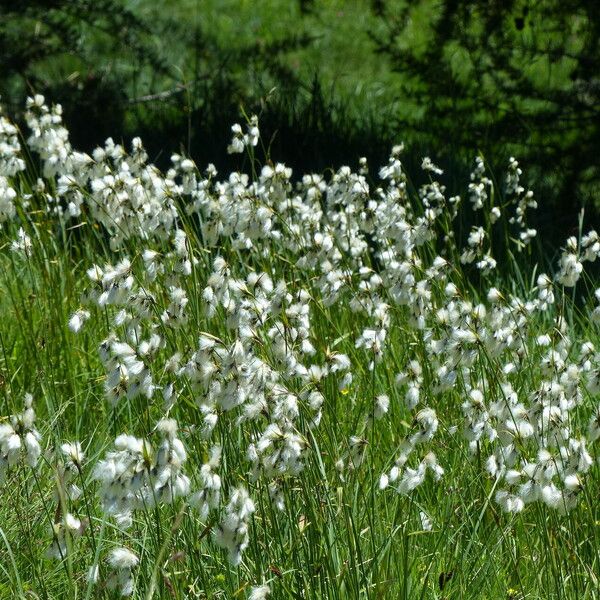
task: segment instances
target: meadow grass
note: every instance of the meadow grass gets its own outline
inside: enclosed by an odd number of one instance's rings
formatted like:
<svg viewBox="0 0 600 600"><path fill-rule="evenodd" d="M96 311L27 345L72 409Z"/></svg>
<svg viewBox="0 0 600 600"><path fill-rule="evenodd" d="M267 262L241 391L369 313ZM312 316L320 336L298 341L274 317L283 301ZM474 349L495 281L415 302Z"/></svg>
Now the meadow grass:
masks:
<svg viewBox="0 0 600 600"><path fill-rule="evenodd" d="M567 243L555 278L540 282L524 219L510 223L508 217L534 205L520 184L517 163L511 163L507 184L489 181L481 164L459 210L473 210L487 235L483 240L454 232L458 201L445 198L437 173L423 163L431 183L409 195L397 148L382 172L361 175L342 169L326 181L315 176L295 185L286 169L258 159L261 146L253 121L233 132L255 176L202 174L191 161L174 156L172 173L162 174L146 164L140 145L128 153L110 143L87 161L71 149L57 114L37 98L29 103L30 135L4 133L4 184L15 192L0 232L0 363L1 423L0 598L254 598L289 598L596 598L600 523L595 440L597 356L583 342L598 343L592 281L577 268L595 258L597 238L591 234ZM239 489L247 490L246 517L228 505ZM131 568L113 565L124 558L110 554L121 547L135 554ZM107 473L106 458L116 445L124 452L113 461L121 473ZM233 514L236 541L222 541ZM209 487L208 473L219 473L219 489ZM501 220L491 223L492 206L501 208ZM30 392L36 421L25 413ZM17 169L6 166L16 155L24 160ZM65 442L80 442L82 458ZM196 494L218 492L213 502ZM39 431L38 446L26 435ZM117 445L121 433L135 437ZM186 450L176 462L178 443ZM414 475L424 465L425 478Z"/></svg>

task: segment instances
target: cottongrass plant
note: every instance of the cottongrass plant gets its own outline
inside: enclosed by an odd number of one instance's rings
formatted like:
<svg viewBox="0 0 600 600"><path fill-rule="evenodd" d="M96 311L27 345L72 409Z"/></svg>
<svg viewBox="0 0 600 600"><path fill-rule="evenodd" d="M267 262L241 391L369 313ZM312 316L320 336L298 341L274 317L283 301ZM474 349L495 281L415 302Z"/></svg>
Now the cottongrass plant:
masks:
<svg viewBox="0 0 600 600"><path fill-rule="evenodd" d="M151 164L139 138L128 150L110 139L90 155L73 149L60 110L37 96L28 100L25 132L0 115L0 310L0 387L4 417L0 422L1 525L0 596L52 598L511 598L595 598L598 590L599 528L597 443L600 438L600 350L597 332L600 306L589 265L600 255L600 239L594 231L568 239L556 265L535 265L529 214L538 206L513 157L504 180L496 183L478 157L462 197L447 197L442 171L427 156L421 163L429 181L414 192L402 163L403 146L393 147L388 163L372 175L364 158L356 172L345 166L327 176L312 173L295 178L288 166L255 159L262 146L257 118L233 127L229 151L247 156L253 176L237 171L221 178L212 164L202 171L187 157L175 155L166 174Z"/></svg>

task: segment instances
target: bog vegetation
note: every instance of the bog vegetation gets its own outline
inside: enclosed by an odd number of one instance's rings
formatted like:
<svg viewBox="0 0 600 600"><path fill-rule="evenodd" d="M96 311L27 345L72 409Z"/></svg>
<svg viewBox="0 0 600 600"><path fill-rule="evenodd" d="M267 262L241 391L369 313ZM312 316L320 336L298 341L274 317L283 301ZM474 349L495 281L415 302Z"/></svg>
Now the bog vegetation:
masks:
<svg viewBox="0 0 600 600"><path fill-rule="evenodd" d="M0 118L0 407L0 596L4 598L412 598L593 598L597 595L600 523L598 462L600 367L600 295L588 274L600 252L600 237L592 229L566 239L555 265L537 261L529 219L538 206L534 193L526 188L518 162L511 157L504 176L494 178L478 156L460 195L447 195L442 171L428 156L419 161L427 183L414 189L403 165L403 146L394 146L386 163L374 167L363 158L330 174L293 174L290 167L270 160L255 116L233 126L228 151L247 169L224 173L175 153L165 173L151 164L139 137L127 149L110 139L89 154L73 148L58 105L48 105L40 95L28 99L22 131L5 115Z"/></svg>

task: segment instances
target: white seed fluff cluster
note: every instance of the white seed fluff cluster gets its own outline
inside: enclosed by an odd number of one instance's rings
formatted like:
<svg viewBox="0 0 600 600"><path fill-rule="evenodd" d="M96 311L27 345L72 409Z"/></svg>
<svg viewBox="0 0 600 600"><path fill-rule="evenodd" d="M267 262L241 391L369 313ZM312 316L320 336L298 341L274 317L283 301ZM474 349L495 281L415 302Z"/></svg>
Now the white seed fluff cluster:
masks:
<svg viewBox="0 0 600 600"><path fill-rule="evenodd" d="M22 461L31 468L35 468L41 455L41 436L34 426L35 420L35 413L33 407L33 398L30 393L25 395L23 412L11 416L8 421L0 424L0 483L4 481L10 468L16 466Z"/></svg>
<svg viewBox="0 0 600 600"><path fill-rule="evenodd" d="M327 177L310 173L294 180L289 167L269 161L254 178L237 171L220 179L213 164L202 173L191 159L175 153L166 174L150 163L141 141L135 138L129 151L111 139L89 155L72 149L59 106L49 107L39 95L27 102L27 150L40 158L44 175L31 194L21 194L19 175L26 166L16 127L0 114L0 226L11 229L11 261L32 262L40 244L22 215L36 201L46 221L76 228L91 225L107 243L104 254L77 269L79 294L63 326L74 346L88 334L100 357L91 387L105 398L114 444L49 437L45 447L36 427L32 396L26 395L24 411L0 421L0 480L40 467L42 452L57 482L49 557L62 561L88 528L90 537L104 521L119 545L129 545L139 518L176 510L205 526L212 548L241 568L255 524L301 500L302 475L311 464L325 484L345 485L365 471L373 477L375 493L417 497L421 486L450 485L455 474L445 461L444 450L452 445L489 484L495 504L509 516L536 502L563 513L573 509L588 488L600 436L600 350L578 333L563 305L600 253L600 238L595 231L567 240L553 275L535 271L530 284L503 286L498 266L508 257L496 245L496 230L504 226L517 253L524 257L536 232L527 222L537 203L523 186L518 162L511 157L505 182L498 190L478 157L466 193L473 220L462 240L453 229L462 198L447 196L440 169L427 157L421 163L428 181L411 197L398 145L373 181L364 160L358 173L344 166ZM124 596L133 595L140 557L124 547L111 546L89 570L90 586L109 567L102 584ZM255 152L261 137L255 116L245 126L233 125L230 153ZM437 521L429 506L418 504L421 530L430 532ZM592 306L582 303L583 318L600 323L599 290ZM266 599L272 588L267 583L250 589L251 600ZM319 435L326 420L337 435L321 448ZM133 416L127 429L118 420L127 413ZM337 419L354 427L337 431ZM375 449L386 461L375 462Z"/></svg>

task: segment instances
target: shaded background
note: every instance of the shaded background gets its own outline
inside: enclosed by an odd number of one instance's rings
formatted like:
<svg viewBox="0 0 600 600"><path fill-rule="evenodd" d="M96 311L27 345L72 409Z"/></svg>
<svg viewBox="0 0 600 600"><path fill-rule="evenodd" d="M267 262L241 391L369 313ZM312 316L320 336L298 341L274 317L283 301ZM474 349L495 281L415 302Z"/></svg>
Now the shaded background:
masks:
<svg viewBox="0 0 600 600"><path fill-rule="evenodd" d="M240 158L226 155L231 124L254 112L260 115L262 137L271 159L288 163L298 175L307 171L324 171L346 164L356 168L359 156L366 156L373 170L385 161L393 143L406 142L405 162L409 173L417 175L422 157L428 154L447 171L444 179L450 193L463 193L474 158L480 152L499 177L510 155L517 156L541 206L535 223L550 244L558 245L576 230L582 206L589 227L598 221L600 166L600 3L575 0L414 0L261 0L19 0L0 3L0 93L10 115L21 115L25 96L35 91L62 105L74 145L88 151L109 136L125 143L140 134L153 161L164 167L172 152L184 150L202 167L212 161L222 173L240 166Z"/></svg>

